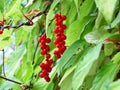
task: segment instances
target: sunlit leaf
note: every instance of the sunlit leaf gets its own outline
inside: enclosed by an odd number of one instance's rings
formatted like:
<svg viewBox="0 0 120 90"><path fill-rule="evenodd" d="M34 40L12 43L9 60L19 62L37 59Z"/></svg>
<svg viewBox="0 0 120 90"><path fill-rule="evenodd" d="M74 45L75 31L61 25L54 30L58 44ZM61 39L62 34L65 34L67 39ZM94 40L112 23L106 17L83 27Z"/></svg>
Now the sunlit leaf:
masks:
<svg viewBox="0 0 120 90"><path fill-rule="evenodd" d="M103 15L106 21L109 23L112 21L114 13L118 0L95 0L97 6L99 10ZM108 7L109 7L109 8L108 9Z"/></svg>

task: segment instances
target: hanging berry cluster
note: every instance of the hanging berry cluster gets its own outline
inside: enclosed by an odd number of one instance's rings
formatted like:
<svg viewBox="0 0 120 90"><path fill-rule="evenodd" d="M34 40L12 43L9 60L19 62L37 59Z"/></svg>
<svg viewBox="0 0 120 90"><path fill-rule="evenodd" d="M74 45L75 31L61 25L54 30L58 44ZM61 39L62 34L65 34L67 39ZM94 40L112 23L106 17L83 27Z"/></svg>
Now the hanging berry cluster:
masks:
<svg viewBox="0 0 120 90"><path fill-rule="evenodd" d="M63 54L66 49L65 43L66 37L64 33L65 29L66 29L66 25L63 24L63 21L66 20L66 16L60 14L56 14L55 16L56 22L56 27L54 31L55 35L56 33L56 38L54 42L55 46L56 44L57 50L54 51L54 55L58 58L60 58L62 54Z"/></svg>
<svg viewBox="0 0 120 90"><path fill-rule="evenodd" d="M42 70L41 74L40 72L40 77L43 78L48 82L50 81L49 73L51 72L52 68L53 60L49 58L52 56L48 53L50 50L50 48L48 44L52 41L50 39L46 37L46 34L44 34L39 38L38 42L40 42L41 54L41 55L45 55L46 58L46 62L45 63L41 63L40 66L40 67Z"/></svg>
<svg viewBox="0 0 120 90"><path fill-rule="evenodd" d="M48 52L50 51L50 48L48 44L52 41L50 39L46 37L46 34L43 34L38 40L38 41L40 44L41 51L41 55L45 56L46 61L45 62L40 64L40 69L41 67L42 71L40 74L40 77L43 78L48 82L50 81L49 73L51 72L53 63L53 59L49 59L51 58L51 56ZM66 37L64 33L65 29L66 29L66 25L63 24L63 21L66 20L66 16L60 14L56 14L55 16L56 22L56 27L54 31L55 35L56 33L56 38L54 42L55 46L56 44L57 50L54 51L54 55L58 58L60 58L62 54L63 54L66 49L65 43Z"/></svg>

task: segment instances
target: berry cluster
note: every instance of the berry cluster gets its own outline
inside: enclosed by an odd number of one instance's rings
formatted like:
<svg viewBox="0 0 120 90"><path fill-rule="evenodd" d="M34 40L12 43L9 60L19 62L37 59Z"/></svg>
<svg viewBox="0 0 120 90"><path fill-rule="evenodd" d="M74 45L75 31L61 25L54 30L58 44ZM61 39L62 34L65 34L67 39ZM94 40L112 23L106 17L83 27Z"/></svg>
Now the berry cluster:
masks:
<svg viewBox="0 0 120 90"><path fill-rule="evenodd" d="M65 28L66 30L66 25L63 24L63 21L66 20L66 16L60 14L56 14L55 16L56 22L56 27L54 31L55 35L56 33L56 38L54 42L55 46L56 44L57 50L54 51L54 55L58 58L60 58L62 54L63 54L66 49L65 43L66 37L64 34Z"/></svg>
<svg viewBox="0 0 120 90"><path fill-rule="evenodd" d="M48 82L50 81L49 74L51 72L52 68L53 60L49 58L52 56L48 53L50 50L50 48L48 44L49 43L52 41L50 39L46 37L46 34L43 34L38 40L39 43L40 41L41 55L45 55L46 59L46 62L45 63L41 63L40 66L40 67L42 70L41 74L40 72L40 77L43 78Z"/></svg>

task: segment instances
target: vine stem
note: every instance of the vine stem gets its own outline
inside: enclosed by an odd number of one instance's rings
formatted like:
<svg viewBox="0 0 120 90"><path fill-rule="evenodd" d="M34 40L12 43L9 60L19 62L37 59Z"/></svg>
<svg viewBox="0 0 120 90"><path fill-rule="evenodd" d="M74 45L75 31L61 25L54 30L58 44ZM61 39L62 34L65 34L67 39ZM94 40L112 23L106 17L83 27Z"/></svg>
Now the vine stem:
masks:
<svg viewBox="0 0 120 90"><path fill-rule="evenodd" d="M3 67L3 73L6 78L5 69L5 62L4 58L5 56L5 52L3 48L2 52L3 50L3 60L2 67L3 65L2 69Z"/></svg>
<svg viewBox="0 0 120 90"><path fill-rule="evenodd" d="M9 79L3 76L0 76L1 79L4 79L11 82L21 85L24 83L16 81L15 81L11 79Z"/></svg>

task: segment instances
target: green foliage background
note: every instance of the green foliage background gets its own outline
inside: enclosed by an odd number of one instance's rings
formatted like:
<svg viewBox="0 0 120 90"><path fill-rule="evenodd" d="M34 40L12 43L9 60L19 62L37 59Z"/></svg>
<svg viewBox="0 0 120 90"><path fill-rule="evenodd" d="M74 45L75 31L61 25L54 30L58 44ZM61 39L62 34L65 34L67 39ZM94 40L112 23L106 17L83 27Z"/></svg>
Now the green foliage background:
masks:
<svg viewBox="0 0 120 90"><path fill-rule="evenodd" d="M119 69L120 71L120 54L119 50L114 43L106 43L104 40L108 38L112 39L119 40L120 36L118 30L120 23L120 0L53 0L50 8L47 13L46 19L44 15L40 16L34 24L33 26L24 26L17 29L8 29L10 30L5 29L4 34L0 35L0 51L10 45L12 41L15 41L15 49L8 59L5 59L5 64L9 67L6 71L6 77L17 81L22 82L26 85L34 84L30 90L120 90ZM35 58L33 58L36 47L38 43L37 41L39 37L42 33L44 28L46 29L46 34L53 42L55 38L53 31L55 27L55 20L51 21L54 17L55 14L60 12L60 1L61 3L61 10L62 14L66 15L68 19L64 22L67 26L67 29L65 33L67 37L66 44L68 47L67 49L60 59L55 61L52 72L50 74L51 80L48 84L44 79L39 78L40 69L39 64L44 61L44 57L40 55L40 50L39 45L35 54ZM22 13L25 13L33 9L42 10L45 8L45 4L47 0L0 0L0 18L2 21L3 17L7 20L5 24L8 24L10 20L12 21L11 25L16 25L21 22L26 21ZM0 78L0 90L22 90L23 86L4 80ZM50 46L51 50L50 52L53 57L53 51L55 47L51 42ZM0 73L2 76L2 63L0 66ZM46 26L44 26L45 19L46 21ZM32 64L33 59L36 61ZM104 49L101 48L104 44Z"/></svg>

